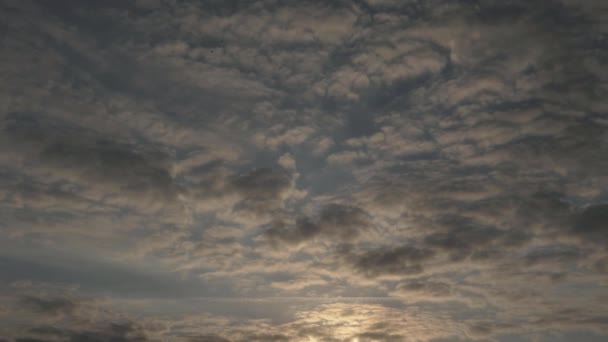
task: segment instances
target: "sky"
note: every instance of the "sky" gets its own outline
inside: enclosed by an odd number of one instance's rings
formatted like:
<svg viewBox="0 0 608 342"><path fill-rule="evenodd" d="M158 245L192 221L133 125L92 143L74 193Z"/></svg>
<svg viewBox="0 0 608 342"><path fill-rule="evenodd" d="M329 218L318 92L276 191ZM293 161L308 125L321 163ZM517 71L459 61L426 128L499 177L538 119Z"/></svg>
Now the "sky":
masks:
<svg viewBox="0 0 608 342"><path fill-rule="evenodd" d="M0 13L0 342L319 342L608 341L608 2L604 0L249 0L103 0L1 0Z"/></svg>

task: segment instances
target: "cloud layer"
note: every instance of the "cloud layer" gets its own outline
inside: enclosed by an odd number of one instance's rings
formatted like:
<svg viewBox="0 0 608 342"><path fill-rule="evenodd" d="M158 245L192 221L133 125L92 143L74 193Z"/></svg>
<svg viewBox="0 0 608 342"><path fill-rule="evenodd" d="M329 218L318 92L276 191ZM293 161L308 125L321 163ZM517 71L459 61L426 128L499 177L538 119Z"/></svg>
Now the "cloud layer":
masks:
<svg viewBox="0 0 608 342"><path fill-rule="evenodd" d="M93 4L67 0L49 1L5 1L0 7L4 37L0 53L0 261L0 341L470 341L601 341L608 337L608 277L608 39L608 6L601 0L501 1L414 1L372 0L348 1L183 1L167 0L109 1Z"/></svg>

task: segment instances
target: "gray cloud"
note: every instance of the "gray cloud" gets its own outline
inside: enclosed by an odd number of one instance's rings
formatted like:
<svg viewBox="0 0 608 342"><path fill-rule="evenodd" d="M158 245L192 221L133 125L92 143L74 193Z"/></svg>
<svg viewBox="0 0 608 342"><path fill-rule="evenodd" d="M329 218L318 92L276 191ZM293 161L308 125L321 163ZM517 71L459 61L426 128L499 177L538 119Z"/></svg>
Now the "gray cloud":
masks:
<svg viewBox="0 0 608 342"><path fill-rule="evenodd" d="M35 315L31 322L26 322L25 329L13 332L15 341L55 341L59 340L82 341L150 341L144 328L134 321L103 309L101 298L79 297L64 291L53 294L50 288L38 288L39 295L26 294L31 290L27 284L24 288L17 287L17 291L26 291L13 304L13 312L28 312Z"/></svg>
<svg viewBox="0 0 608 342"><path fill-rule="evenodd" d="M357 335L357 338L361 341L388 341L386 342L393 341L402 341L405 337L401 335L382 333L384 332L368 332Z"/></svg>
<svg viewBox="0 0 608 342"><path fill-rule="evenodd" d="M273 244L284 243L292 245L296 245L302 242L313 238L318 235L321 231L319 226L306 217L296 219L295 229L286 227L284 223L280 222L273 223L273 226L266 230L264 234Z"/></svg>
<svg viewBox="0 0 608 342"><path fill-rule="evenodd" d="M86 330L74 330L70 329L62 330L50 328L41 328L31 329L30 332L42 338L32 338L26 337L20 338L16 338L15 341L49 341L48 338L72 341L78 342L91 341L104 341L102 342L116 341L121 342L152 341L146 337L142 328L131 322L126 323L112 323L98 329Z"/></svg>
<svg viewBox="0 0 608 342"><path fill-rule="evenodd" d="M401 291L405 293L411 292L412 293L420 293L424 295L429 295L435 297L443 297L449 295L451 292L451 286L448 284L443 282L425 281L411 281L398 286L397 290Z"/></svg>
<svg viewBox="0 0 608 342"><path fill-rule="evenodd" d="M73 301L68 298L44 298L28 296L24 296L24 297L20 299L20 304L28 309L38 313L52 315L66 314L70 315L74 313L79 303Z"/></svg>
<svg viewBox="0 0 608 342"><path fill-rule="evenodd" d="M238 209L256 212L265 212L280 208L286 193L291 187L291 180L289 176L285 171L277 169L258 169L242 175L237 176L231 183L232 188L241 196L241 201L237 205Z"/></svg>
<svg viewBox="0 0 608 342"><path fill-rule="evenodd" d="M535 265L540 263L553 262L564 262L575 261L583 257L583 253L575 247L567 246L552 246L548 247L542 247L534 249L529 252L525 255L525 262L529 265Z"/></svg>
<svg viewBox="0 0 608 342"><path fill-rule="evenodd" d="M265 232L264 236L269 239L272 243L277 244L281 242L291 245L295 245L319 236L330 241L349 241L354 240L365 231L369 231L372 227L368 214L359 207L337 204L333 203L323 207L316 220L316 222L306 217L301 217L296 220L295 227L288 227L283 223L279 222Z"/></svg>
<svg viewBox="0 0 608 342"><path fill-rule="evenodd" d="M206 336L202 336L192 337L187 340L190 342L229 342L230 340L224 338L216 335L208 335Z"/></svg>
<svg viewBox="0 0 608 342"><path fill-rule="evenodd" d="M95 201L105 201L109 204L129 205L142 210L154 210L169 206L179 206L178 196L185 193L182 187L175 183L169 171L169 159L160 151L151 150L138 152L138 147L106 140L97 132L63 124L46 118L42 120L23 114L13 114L4 128L8 139L6 147L12 150L9 155L19 151L23 160L11 166L15 168L25 167L34 177L44 172L48 173L51 181L63 181L74 183L74 188L83 187L91 189L84 190L82 196ZM130 201L136 197L139 201ZM129 200L125 201L125 195Z"/></svg>
<svg viewBox="0 0 608 342"><path fill-rule="evenodd" d="M606 231L608 228L608 205L602 204L595 204L584 209L581 213L577 215L573 230L573 234L579 235L597 242L602 242L606 240Z"/></svg>
<svg viewBox="0 0 608 342"><path fill-rule="evenodd" d="M347 259L352 265L355 271L359 272L368 277L372 277L380 275L403 275L418 274L423 272L423 262L432 258L435 254L432 249L420 248L410 245L402 245L404 246L392 247L387 246L358 253L354 253L347 247L341 250L340 253L345 255Z"/></svg>
<svg viewBox="0 0 608 342"><path fill-rule="evenodd" d="M139 0L135 2L8 1L0 5L0 17L6 36L0 50L0 242L2 269L0 288L0 335L12 340L129 341L349 341L554 339L581 340L605 339L606 214L608 157L606 14L605 1L408 1L376 0L321 2ZM88 296L103 296L102 302L80 300Z"/></svg>

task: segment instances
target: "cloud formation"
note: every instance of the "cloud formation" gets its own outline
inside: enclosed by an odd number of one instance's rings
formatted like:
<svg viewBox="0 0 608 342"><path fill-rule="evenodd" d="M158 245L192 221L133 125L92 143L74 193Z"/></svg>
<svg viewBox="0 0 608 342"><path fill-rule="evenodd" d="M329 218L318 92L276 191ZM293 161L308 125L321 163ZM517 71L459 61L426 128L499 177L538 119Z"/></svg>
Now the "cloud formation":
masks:
<svg viewBox="0 0 608 342"><path fill-rule="evenodd" d="M290 245L295 245L317 237L323 238L325 242L343 242L355 240L362 234L373 229L373 227L368 215L360 208L351 206L332 203L323 207L317 218L316 222L307 217L300 217L296 219L294 227L286 227L284 223L280 222L276 223L265 232L265 237L269 239L272 244L284 243Z"/></svg>
<svg viewBox="0 0 608 342"><path fill-rule="evenodd" d="M4 1L0 6L4 35L0 54L0 268L0 336L8 341L311 341L606 340L608 253L608 101L607 4L602 0L426 1L369 0L347 1L204 1L149 0L89 2Z"/></svg>

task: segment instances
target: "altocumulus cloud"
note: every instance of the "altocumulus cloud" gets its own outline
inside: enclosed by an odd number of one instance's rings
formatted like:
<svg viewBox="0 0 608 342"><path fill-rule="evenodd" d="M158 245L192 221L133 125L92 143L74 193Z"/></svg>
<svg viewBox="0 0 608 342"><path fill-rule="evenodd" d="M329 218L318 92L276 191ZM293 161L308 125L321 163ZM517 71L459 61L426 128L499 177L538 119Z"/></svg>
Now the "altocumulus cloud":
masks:
<svg viewBox="0 0 608 342"><path fill-rule="evenodd" d="M3 37L0 49L0 335L6 341L340 341L555 340L598 341L607 339L608 213L608 4L600 0L497 1L398 0L316 1L203 1L149 0L104 2L9 0L0 4Z"/></svg>

